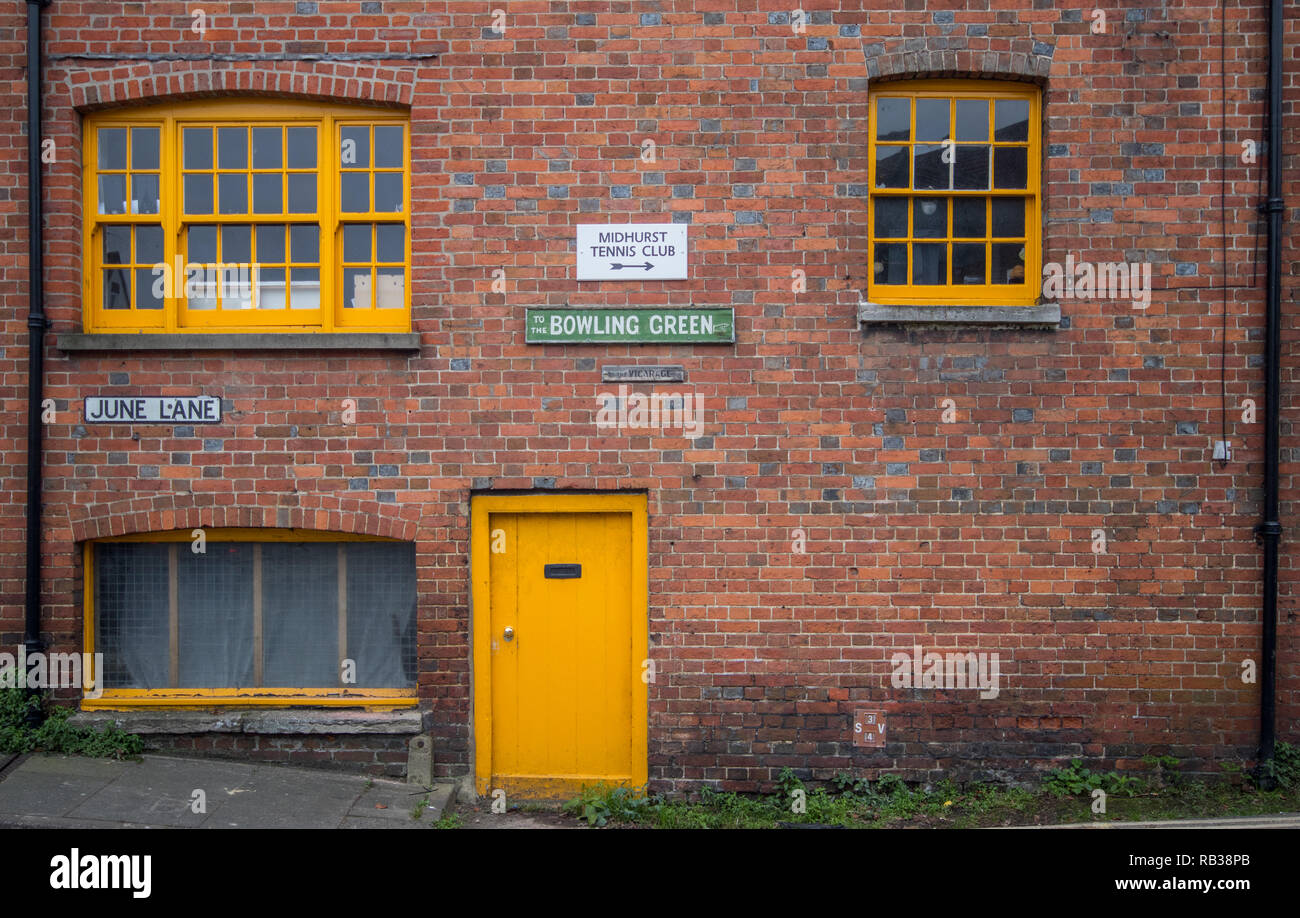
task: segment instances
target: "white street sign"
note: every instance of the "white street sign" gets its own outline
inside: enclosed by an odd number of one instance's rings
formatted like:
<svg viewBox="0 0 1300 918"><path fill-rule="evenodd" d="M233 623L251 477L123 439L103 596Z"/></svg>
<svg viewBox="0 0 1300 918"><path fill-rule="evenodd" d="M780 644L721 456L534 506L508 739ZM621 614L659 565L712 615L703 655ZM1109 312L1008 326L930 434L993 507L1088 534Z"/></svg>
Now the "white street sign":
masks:
<svg viewBox="0 0 1300 918"><path fill-rule="evenodd" d="M604 225L584 224L577 226L577 280L679 280L688 278L687 257L688 224L622 224Z"/></svg>

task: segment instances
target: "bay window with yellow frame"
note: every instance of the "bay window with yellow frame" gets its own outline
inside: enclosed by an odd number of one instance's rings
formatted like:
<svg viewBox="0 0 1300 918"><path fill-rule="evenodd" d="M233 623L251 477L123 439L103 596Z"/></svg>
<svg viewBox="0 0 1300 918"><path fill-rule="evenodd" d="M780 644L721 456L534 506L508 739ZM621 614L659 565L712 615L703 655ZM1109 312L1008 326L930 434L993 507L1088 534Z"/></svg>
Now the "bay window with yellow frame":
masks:
<svg viewBox="0 0 1300 918"><path fill-rule="evenodd" d="M928 80L883 84L869 96L869 301L882 305L1029 306L1038 302L1041 239L1040 222L1040 96L1035 86L1005 82Z"/></svg>
<svg viewBox="0 0 1300 918"><path fill-rule="evenodd" d="M404 113L366 107L279 100L227 99L177 103L91 114L84 124L84 323L86 332L402 332L410 330L410 125Z"/></svg>

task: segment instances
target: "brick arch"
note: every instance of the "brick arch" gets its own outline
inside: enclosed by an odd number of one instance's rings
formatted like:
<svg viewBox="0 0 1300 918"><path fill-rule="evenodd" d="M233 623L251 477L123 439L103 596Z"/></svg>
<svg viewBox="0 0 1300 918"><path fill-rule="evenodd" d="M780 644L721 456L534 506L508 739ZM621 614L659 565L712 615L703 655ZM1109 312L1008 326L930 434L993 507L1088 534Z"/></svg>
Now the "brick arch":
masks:
<svg viewBox="0 0 1300 918"><path fill-rule="evenodd" d="M200 60L196 61L157 61L124 66L116 62L111 66L70 69L65 76L73 106L82 111L183 99L241 95L301 98L410 107L415 75L411 65L314 61L245 61L231 62Z"/></svg>
<svg viewBox="0 0 1300 918"><path fill-rule="evenodd" d="M998 42L1009 47L1000 50L978 47L936 49L907 47L912 43L898 42L873 54L873 49L880 49L879 45L865 47L867 71L869 82L916 78L968 78L1011 79L1043 84L1047 82L1052 67L1051 46L1046 47L1048 54L1039 53L1045 46L1031 40L1014 39L1007 42Z"/></svg>
<svg viewBox="0 0 1300 918"><path fill-rule="evenodd" d="M335 498L328 495L301 496L294 506L269 506L235 503L229 494L135 496L134 498L70 509L69 524L73 541L79 543L88 539L195 528L249 528L302 529L367 535L414 541L417 537L419 508L381 505L352 498Z"/></svg>

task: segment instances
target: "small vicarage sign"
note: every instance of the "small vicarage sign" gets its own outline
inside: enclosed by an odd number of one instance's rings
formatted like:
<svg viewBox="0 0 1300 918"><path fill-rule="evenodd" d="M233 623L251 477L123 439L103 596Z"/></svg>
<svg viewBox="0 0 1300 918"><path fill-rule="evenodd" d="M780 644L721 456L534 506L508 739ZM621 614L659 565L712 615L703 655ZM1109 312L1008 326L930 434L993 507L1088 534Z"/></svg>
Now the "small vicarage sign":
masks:
<svg viewBox="0 0 1300 918"><path fill-rule="evenodd" d="M218 396L86 396L84 403L84 420L89 423L129 423L188 424L218 423L222 420L221 401Z"/></svg>

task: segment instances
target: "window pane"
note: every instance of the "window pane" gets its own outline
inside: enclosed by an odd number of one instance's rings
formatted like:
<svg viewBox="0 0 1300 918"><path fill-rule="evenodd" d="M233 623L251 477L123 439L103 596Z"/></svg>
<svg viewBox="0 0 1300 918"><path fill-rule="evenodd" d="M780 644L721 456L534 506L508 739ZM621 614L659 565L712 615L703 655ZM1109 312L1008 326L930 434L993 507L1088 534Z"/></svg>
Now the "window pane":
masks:
<svg viewBox="0 0 1300 918"><path fill-rule="evenodd" d="M950 137L950 130L949 100L921 98L916 100L916 141L921 142L931 142L942 141Z"/></svg>
<svg viewBox="0 0 1300 918"><path fill-rule="evenodd" d="M187 550L177 551L178 621L180 686L185 687L247 687L253 685L253 545L246 543L217 543L209 545L207 554L195 554Z"/></svg>
<svg viewBox="0 0 1300 918"><path fill-rule="evenodd" d="M135 292L137 309L163 309L163 294L165 290L161 271L155 276L153 267L136 268L136 285Z"/></svg>
<svg viewBox="0 0 1300 918"><path fill-rule="evenodd" d="M987 190L989 186L989 147L980 145L958 145L955 150L954 188L966 190Z"/></svg>
<svg viewBox="0 0 1300 918"><path fill-rule="evenodd" d="M341 177L342 193L342 211L356 213L366 213L370 212L369 201L369 172L356 172L350 173L344 172Z"/></svg>
<svg viewBox="0 0 1300 918"><path fill-rule="evenodd" d="M265 264L281 264L285 262L285 224L266 224L258 227L256 231L257 253L257 262Z"/></svg>
<svg viewBox="0 0 1300 918"><path fill-rule="evenodd" d="M268 686L291 687L326 687L339 685L341 681L340 655L338 646L339 596L338 545L329 543L262 544L263 638L263 683Z"/></svg>
<svg viewBox="0 0 1300 918"><path fill-rule="evenodd" d="M184 175L184 212L192 214L209 214L213 212L212 177L209 173Z"/></svg>
<svg viewBox="0 0 1300 918"><path fill-rule="evenodd" d="M1024 246L1020 243L993 243L992 248L992 274L991 283L998 284L1020 284L1025 281L1024 270Z"/></svg>
<svg viewBox="0 0 1300 918"><path fill-rule="evenodd" d="M288 213L316 213L316 189L317 175L310 173L291 173L288 177L289 196Z"/></svg>
<svg viewBox="0 0 1300 918"><path fill-rule="evenodd" d="M1004 99L995 101L995 141L1028 141L1028 132L1029 104L1027 100L1011 100Z"/></svg>
<svg viewBox="0 0 1300 918"><path fill-rule="evenodd" d="M227 263L246 263L251 262L251 227L247 225L222 225L221 230L221 261Z"/></svg>
<svg viewBox="0 0 1300 918"><path fill-rule="evenodd" d="M886 244L876 243L875 248L873 271L874 283L881 284L907 284L907 245L903 243L890 243Z"/></svg>
<svg viewBox="0 0 1300 918"><path fill-rule="evenodd" d="M154 127L132 127L130 141L131 149L131 168L137 170L158 170L159 163L160 130Z"/></svg>
<svg viewBox="0 0 1300 918"><path fill-rule="evenodd" d="M218 129L218 168L223 169L246 169L248 165L248 129L243 127L224 127Z"/></svg>
<svg viewBox="0 0 1300 918"><path fill-rule="evenodd" d="M375 185L375 211L381 213L400 213L403 209L403 173L388 172L386 173L375 173L374 177Z"/></svg>
<svg viewBox="0 0 1300 918"><path fill-rule="evenodd" d="M985 246L981 243L976 244L966 243L953 244L953 284L985 284Z"/></svg>
<svg viewBox="0 0 1300 918"><path fill-rule="evenodd" d="M404 166L404 127L400 125L376 125L374 129L375 141L375 167L380 168L400 168Z"/></svg>
<svg viewBox="0 0 1300 918"><path fill-rule="evenodd" d="M122 174L98 176L99 200L99 214L126 214L126 176Z"/></svg>
<svg viewBox="0 0 1300 918"><path fill-rule="evenodd" d="M288 127L286 131L287 153L287 166L291 169L315 169L317 164L317 144L315 127Z"/></svg>
<svg viewBox="0 0 1300 918"><path fill-rule="evenodd" d="M992 236L997 237L1011 237L1020 238L1025 236L1025 200L1020 198L993 198L992 203L993 229Z"/></svg>
<svg viewBox="0 0 1300 918"><path fill-rule="evenodd" d="M371 270L367 268L344 268L344 308L369 308L371 304Z"/></svg>
<svg viewBox="0 0 1300 918"><path fill-rule="evenodd" d="M130 275L128 270L122 269L108 269L103 272L103 296L105 309L130 309Z"/></svg>
<svg viewBox="0 0 1300 918"><path fill-rule="evenodd" d="M986 233L986 213L985 200L981 198L955 198L953 205L953 237L984 237Z"/></svg>
<svg viewBox="0 0 1300 918"><path fill-rule="evenodd" d="M947 234L947 215L946 200L941 198L918 198L913 201L913 236L920 238L945 238Z"/></svg>
<svg viewBox="0 0 1300 918"><path fill-rule="evenodd" d="M413 688L416 684L416 595L414 546L408 543L347 543L347 558L348 654L356 663L357 686L368 688Z"/></svg>
<svg viewBox="0 0 1300 918"><path fill-rule="evenodd" d="M319 227L315 225L300 225L291 226L291 261L295 263L319 263Z"/></svg>
<svg viewBox="0 0 1300 918"><path fill-rule="evenodd" d="M164 258L163 233L161 226L142 225L137 227L135 231L135 264L151 265L162 263Z"/></svg>
<svg viewBox="0 0 1300 918"><path fill-rule="evenodd" d="M988 138L988 111L989 105L986 100L959 100L956 104L956 141L975 141L986 142Z"/></svg>
<svg viewBox="0 0 1300 918"><path fill-rule="evenodd" d="M301 308L314 309L320 307L320 292L319 269L315 268L293 268L291 274L291 293L290 304L291 308Z"/></svg>
<svg viewBox="0 0 1300 918"><path fill-rule="evenodd" d="M286 272L284 268L273 268L261 267L258 274L259 292L259 299L258 304L260 308L268 308L281 309L285 307L286 299Z"/></svg>
<svg viewBox="0 0 1300 918"><path fill-rule="evenodd" d="M246 174L219 174L218 178L219 188L219 212L223 214L240 214L248 212L248 186Z"/></svg>
<svg viewBox="0 0 1300 918"><path fill-rule="evenodd" d="M369 131L368 126L344 126L340 129L341 137L341 143L339 164L345 168L361 168L370 166Z"/></svg>
<svg viewBox="0 0 1300 918"><path fill-rule="evenodd" d="M371 224L348 224L344 226L343 245L343 260L347 263L367 263L371 261Z"/></svg>
<svg viewBox="0 0 1300 918"><path fill-rule="evenodd" d="M212 128L184 128L183 133L183 164L185 169L211 169L213 164L212 159Z"/></svg>
<svg viewBox="0 0 1300 918"><path fill-rule="evenodd" d="M98 168L105 170L126 170L126 146L127 132L125 128L100 128L97 134L98 148Z"/></svg>
<svg viewBox="0 0 1300 918"><path fill-rule="evenodd" d="M405 262L405 227L400 224L380 224L376 225L376 262L399 263Z"/></svg>
<svg viewBox="0 0 1300 918"><path fill-rule="evenodd" d="M900 146L884 146L876 148L875 188L908 188L908 147Z"/></svg>
<svg viewBox="0 0 1300 918"><path fill-rule="evenodd" d="M950 185L950 164L943 161L942 154L945 147L917 145L915 149L915 189L948 189Z"/></svg>
<svg viewBox="0 0 1300 918"><path fill-rule="evenodd" d="M217 262L217 228L213 226L193 226L188 230L187 239L188 244L187 261L202 264L208 264Z"/></svg>
<svg viewBox="0 0 1300 918"><path fill-rule="evenodd" d="M882 98L877 101L877 124L876 139L881 140L900 140L905 141L910 139L910 99Z"/></svg>
<svg viewBox="0 0 1300 918"><path fill-rule="evenodd" d="M1027 182L1027 149L1023 147L997 147L994 151L994 186L998 188L1026 188Z"/></svg>
<svg viewBox="0 0 1300 918"><path fill-rule="evenodd" d="M947 283L946 245L928 243L912 245L912 257L913 263L912 284L934 285Z"/></svg>
<svg viewBox="0 0 1300 918"><path fill-rule="evenodd" d="M383 309L394 309L405 308L405 268L381 267L376 269L375 304L376 308Z"/></svg>
<svg viewBox="0 0 1300 918"><path fill-rule="evenodd" d="M283 193L282 174L253 174L253 213L283 213Z"/></svg>
<svg viewBox="0 0 1300 918"><path fill-rule="evenodd" d="M131 262L131 228L127 226L104 226L102 233L102 260L104 264L127 264Z"/></svg>
<svg viewBox="0 0 1300 918"><path fill-rule="evenodd" d="M131 209L132 214L154 214L159 213L159 183L157 174L148 173L140 174L133 173L131 177L132 204Z"/></svg>
<svg viewBox="0 0 1300 918"><path fill-rule="evenodd" d="M168 547L164 545L110 544L94 546L94 604L95 650L104 654L102 686L106 688L154 689L167 687L169 682L169 572Z"/></svg>
<svg viewBox="0 0 1300 918"><path fill-rule="evenodd" d="M282 132L279 127L252 127L252 164L254 169L280 169L283 163Z"/></svg>

